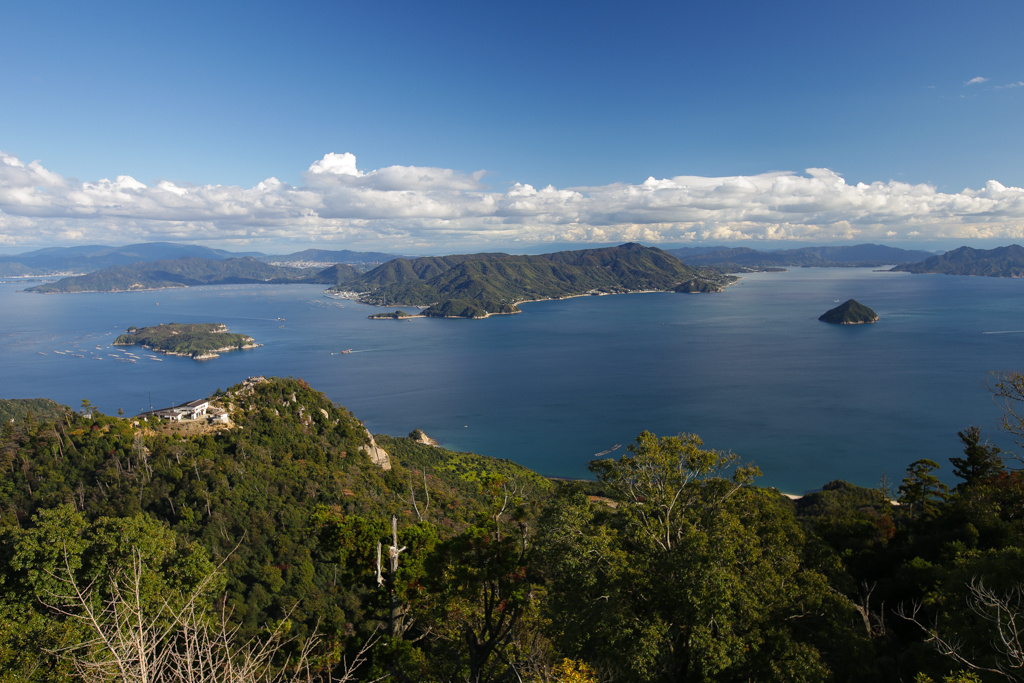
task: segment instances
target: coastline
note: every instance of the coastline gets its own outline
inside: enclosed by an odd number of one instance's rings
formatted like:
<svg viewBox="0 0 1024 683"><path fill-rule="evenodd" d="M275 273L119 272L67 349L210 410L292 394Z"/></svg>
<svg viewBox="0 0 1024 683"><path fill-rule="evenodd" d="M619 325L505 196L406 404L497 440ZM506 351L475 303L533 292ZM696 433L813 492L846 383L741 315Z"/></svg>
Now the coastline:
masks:
<svg viewBox="0 0 1024 683"><path fill-rule="evenodd" d="M147 292L164 290L169 289L182 289L189 288L189 285L175 285L173 286L129 289L107 290L87 290L65 291L57 291L49 292L20 290L15 293L23 293L47 295L72 294L97 293L111 294L124 293ZM196 285L199 286L208 286L206 285Z"/></svg>
<svg viewBox="0 0 1024 683"><path fill-rule="evenodd" d="M191 285L183 284L158 287L151 287L124 289L96 290L54 291L50 292L19 290L15 293L23 293L47 295L96 293L111 294L145 292L149 292L173 289L183 289L203 287L238 286L263 285L298 285L319 284L299 281L283 281L279 282L267 281L255 281L251 282L224 282L202 283Z"/></svg>
<svg viewBox="0 0 1024 683"><path fill-rule="evenodd" d="M522 304L547 301L558 301L576 298L599 296L597 297L635 294L658 293L677 293L670 289L656 289L652 290L631 290L620 292L588 292L557 297L551 297L511 301L510 305L518 307ZM481 320L498 315L515 315L523 312L520 310L508 313L490 312L483 316L466 317L460 316L430 316L421 314L405 316L401 318L392 318L388 316L375 317L374 315L368 316L369 319L378 320L403 320L415 318L467 319L476 320ZM424 307L414 304L400 304L387 305L386 308L413 307L424 309ZM361 304L376 307L383 307L357 299L349 299ZM724 287L732 286L743 278L737 277L736 281L727 283ZM701 292L690 292L690 294L698 294ZM329 297L333 298L348 298L346 297Z"/></svg>
<svg viewBox="0 0 1024 683"><path fill-rule="evenodd" d="M199 355L194 355L187 353L182 353L166 350L153 348L144 344L117 344L111 343L111 346L129 347L132 346L141 346L150 351L164 355L183 357L190 358L194 360L206 360L219 357L220 353L228 352L238 350L245 350L258 348L264 345L255 343L238 346L223 347L207 351Z"/></svg>

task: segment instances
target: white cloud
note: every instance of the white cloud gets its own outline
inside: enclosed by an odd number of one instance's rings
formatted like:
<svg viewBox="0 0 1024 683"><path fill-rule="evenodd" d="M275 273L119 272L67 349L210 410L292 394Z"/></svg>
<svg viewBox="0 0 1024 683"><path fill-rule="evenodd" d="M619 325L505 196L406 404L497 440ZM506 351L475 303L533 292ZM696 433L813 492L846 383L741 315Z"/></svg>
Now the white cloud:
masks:
<svg viewBox="0 0 1024 683"><path fill-rule="evenodd" d="M86 182L70 181L35 162L27 164L0 151L0 244L118 243L153 240L202 241L264 245L287 242L321 242L343 247L450 251L518 243L640 240L648 243L748 239L812 241L1024 237L1024 190L990 180L983 188L943 194L930 185L894 181L850 184L829 169L808 168L804 173L774 172L750 176L649 178L638 184L617 183L593 187L558 188L516 183L502 193L482 184L483 172L468 174L443 168L397 166L361 172L353 154L328 154L310 166L300 187L270 178L251 188L222 185L190 185L161 181L149 186L129 176Z"/></svg>
<svg viewBox="0 0 1024 683"><path fill-rule="evenodd" d="M979 76L964 82L964 86L967 86L984 83L990 79L983 77Z"/></svg>
<svg viewBox="0 0 1024 683"><path fill-rule="evenodd" d="M339 154L333 153L328 153L322 159L315 162L309 167L309 172L313 174L331 174L335 175L360 176L364 175L356 167L356 159L355 155L348 153Z"/></svg>
<svg viewBox="0 0 1024 683"><path fill-rule="evenodd" d="M1017 82L999 86L995 86L996 89L1006 89L1011 88L1024 87L1024 81L1019 81Z"/></svg>

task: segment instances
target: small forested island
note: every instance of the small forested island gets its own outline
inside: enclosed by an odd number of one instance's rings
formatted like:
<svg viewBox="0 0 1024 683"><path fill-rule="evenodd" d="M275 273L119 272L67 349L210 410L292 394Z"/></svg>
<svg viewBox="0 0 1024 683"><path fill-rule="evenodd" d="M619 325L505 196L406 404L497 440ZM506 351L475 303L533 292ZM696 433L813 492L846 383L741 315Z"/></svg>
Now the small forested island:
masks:
<svg viewBox="0 0 1024 683"><path fill-rule="evenodd" d="M220 352L261 347L252 337L240 334L230 333L225 325L216 323L185 324L173 323L141 328L131 326L112 343L116 345L140 345L151 350L170 355L188 356L196 360L204 360L218 357Z"/></svg>
<svg viewBox="0 0 1024 683"><path fill-rule="evenodd" d="M828 311L820 316L818 320L828 323L849 325L874 323L879 320L879 316L871 309L853 299L852 298L839 306Z"/></svg>
<svg viewBox="0 0 1024 683"><path fill-rule="evenodd" d="M369 319L407 319L417 317L423 317L422 315L416 314L411 314L407 313L402 310L395 310L397 311L379 313L368 316Z"/></svg>

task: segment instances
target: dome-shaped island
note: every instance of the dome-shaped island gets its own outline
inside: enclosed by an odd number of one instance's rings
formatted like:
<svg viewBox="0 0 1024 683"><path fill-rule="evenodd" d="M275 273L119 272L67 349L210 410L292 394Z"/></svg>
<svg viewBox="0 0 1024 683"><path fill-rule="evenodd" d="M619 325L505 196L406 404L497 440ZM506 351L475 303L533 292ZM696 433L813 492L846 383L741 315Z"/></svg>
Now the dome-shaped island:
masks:
<svg viewBox="0 0 1024 683"><path fill-rule="evenodd" d="M853 299L850 299L844 303L826 312L818 318L821 321L834 324L859 324L874 323L879 320L879 316L871 309Z"/></svg>

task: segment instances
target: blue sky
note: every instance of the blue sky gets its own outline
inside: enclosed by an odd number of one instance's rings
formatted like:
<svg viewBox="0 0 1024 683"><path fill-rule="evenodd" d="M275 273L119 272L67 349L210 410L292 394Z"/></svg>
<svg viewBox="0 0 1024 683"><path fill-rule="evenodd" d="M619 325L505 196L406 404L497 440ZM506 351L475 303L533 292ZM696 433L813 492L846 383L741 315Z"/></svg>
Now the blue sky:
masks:
<svg viewBox="0 0 1024 683"><path fill-rule="evenodd" d="M1009 243L1024 229L1024 116L1024 4L1019 2L557 3L34 3L5 6L0 76L0 154L0 246L17 251L42 244L123 243L166 237L221 246L275 249L300 245L440 251L558 241L726 242L733 241ZM692 180L749 176L742 205L720 201L722 185ZM354 172L310 174L326 155L349 153L357 159ZM846 182L842 188L804 169L826 169ZM253 189L270 177L283 183L255 198ZM850 190L858 183L882 185L866 198ZM217 204L215 186L234 188L235 195ZM100 180L133 179L98 191ZM654 187L645 180L692 179ZM425 174L452 181L416 184ZM777 209L802 197L799 211ZM526 185L545 196L515 193Z"/></svg>

